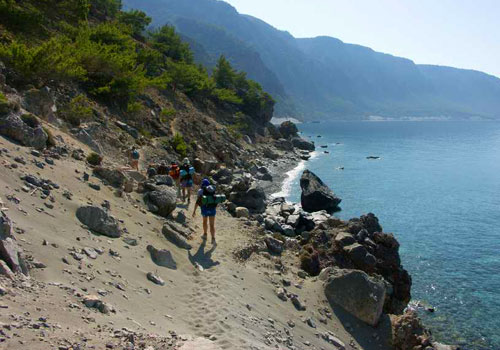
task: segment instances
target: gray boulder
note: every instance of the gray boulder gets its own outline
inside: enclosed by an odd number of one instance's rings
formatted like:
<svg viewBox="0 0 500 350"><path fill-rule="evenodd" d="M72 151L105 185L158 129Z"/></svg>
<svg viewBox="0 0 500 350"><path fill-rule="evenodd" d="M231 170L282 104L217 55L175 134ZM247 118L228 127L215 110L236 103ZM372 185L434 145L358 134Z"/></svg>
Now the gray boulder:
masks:
<svg viewBox="0 0 500 350"><path fill-rule="evenodd" d="M147 205L149 210L154 213L163 217L168 217L176 208L177 192L173 187L165 186L157 186L155 191L147 192L144 196L144 200Z"/></svg>
<svg viewBox="0 0 500 350"><path fill-rule="evenodd" d="M348 246L355 243L357 241L356 240L350 233L346 232L339 232L335 238L335 242L340 246L343 247Z"/></svg>
<svg viewBox="0 0 500 350"><path fill-rule="evenodd" d="M301 202L303 210L310 212L315 212L325 210L328 212L333 212L339 210L338 206L341 201L341 199L336 196L331 189L322 182L322 180L309 170L305 170L302 175L300 182L301 190L302 188Z"/></svg>
<svg viewBox="0 0 500 350"><path fill-rule="evenodd" d="M300 149L298 150L313 151L315 150L315 146L313 142L308 141L299 137L295 137L291 139L291 141L294 147Z"/></svg>
<svg viewBox="0 0 500 350"><path fill-rule="evenodd" d="M120 228L116 219L108 214L107 211L99 207L93 206L84 206L77 209L76 215L80 222L89 227L89 229L98 233L112 238L116 238L120 237L122 232Z"/></svg>
<svg viewBox="0 0 500 350"><path fill-rule="evenodd" d="M51 94L50 88L44 87L40 89L31 89L24 93L24 97L21 102L23 108L32 113L36 115L50 119L54 116L54 112L57 110L54 99Z"/></svg>
<svg viewBox="0 0 500 350"><path fill-rule="evenodd" d="M193 247L187 242L186 237L187 231L178 225L171 222L167 222L162 228L162 232L166 239L178 247L182 249L190 250Z"/></svg>
<svg viewBox="0 0 500 350"><path fill-rule="evenodd" d="M288 140L284 139L279 139L275 141L275 146L279 149L285 151L293 151L293 149L294 147L292 142Z"/></svg>
<svg viewBox="0 0 500 350"><path fill-rule="evenodd" d="M268 249L271 253L279 255L283 252L284 246L283 242L274 238L270 236L269 236L265 238L264 241Z"/></svg>
<svg viewBox="0 0 500 350"><path fill-rule="evenodd" d="M382 279L371 277L364 272L358 270L335 269L331 270L327 280L324 285L324 292L332 307L339 306L349 313L366 323L372 326L376 326L381 316L386 294L386 286Z"/></svg>
<svg viewBox="0 0 500 350"><path fill-rule="evenodd" d="M371 270L375 268L376 262L376 258L371 254L367 250L364 246L357 243L352 244L344 247L343 250L355 265L359 268L363 270Z"/></svg>
<svg viewBox="0 0 500 350"><path fill-rule="evenodd" d="M0 134L10 138L20 143L25 146L32 147L41 150L46 148L48 137L41 125L28 125L18 114L10 113L3 117L0 117Z"/></svg>
<svg viewBox="0 0 500 350"><path fill-rule="evenodd" d="M266 195L264 191L258 184L254 182L250 186L248 190L243 192L232 192L230 195L230 201L234 203L238 206L249 208L250 212L257 213L264 213L266 206Z"/></svg>
<svg viewBox="0 0 500 350"><path fill-rule="evenodd" d="M176 263L173 258L171 252L165 249L160 249L162 250L157 249L151 245L147 245L147 250L150 254L152 260L156 265L169 268L172 269L176 269Z"/></svg>
<svg viewBox="0 0 500 350"><path fill-rule="evenodd" d="M127 178L123 172L117 169L110 168L106 167L98 166L93 169L93 173L98 177L107 182L112 186L116 187L120 187L124 185L127 179Z"/></svg>

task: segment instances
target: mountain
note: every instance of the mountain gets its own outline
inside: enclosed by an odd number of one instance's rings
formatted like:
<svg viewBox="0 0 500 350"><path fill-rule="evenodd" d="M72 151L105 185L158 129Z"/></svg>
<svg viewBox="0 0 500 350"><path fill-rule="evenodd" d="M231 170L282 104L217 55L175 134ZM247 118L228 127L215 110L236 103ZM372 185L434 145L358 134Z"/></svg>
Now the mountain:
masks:
<svg viewBox="0 0 500 350"><path fill-rule="evenodd" d="M197 60L211 68L219 54L224 54L235 67L248 72L249 77L259 82L278 101L275 116L293 116L305 119L318 119L335 118L339 119L364 118L373 115L388 117L415 116L425 117L448 116L462 118L476 117L491 118L500 117L500 79L477 71L427 65L417 65L411 60L377 52L369 48L345 43L335 38L325 37L298 39L254 17L240 14L231 6L223 1L211 0L124 0L126 7L141 9L153 17L154 25L172 24L191 43Z"/></svg>

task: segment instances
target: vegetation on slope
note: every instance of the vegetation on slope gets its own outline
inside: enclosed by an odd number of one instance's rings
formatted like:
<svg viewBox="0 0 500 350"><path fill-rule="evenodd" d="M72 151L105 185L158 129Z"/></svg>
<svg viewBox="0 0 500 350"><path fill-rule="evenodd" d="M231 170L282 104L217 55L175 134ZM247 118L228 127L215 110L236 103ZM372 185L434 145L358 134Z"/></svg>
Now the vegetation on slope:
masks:
<svg viewBox="0 0 500 350"><path fill-rule="evenodd" d="M225 59L221 57L212 78L204 67L195 64L188 44L183 42L173 27L165 26L151 32L145 32L152 19L139 10L121 11L121 0L86 0L40 1L28 0L22 1L0 0L0 59L10 70L9 83L21 88L45 85L49 83L64 84L77 84L90 96L101 102L114 106L126 111L135 111L138 107L138 97L149 87L172 91L179 91L198 101L212 101L257 118L266 111L272 110L274 102L270 95L263 91L260 85L246 78L245 73L235 71Z"/></svg>

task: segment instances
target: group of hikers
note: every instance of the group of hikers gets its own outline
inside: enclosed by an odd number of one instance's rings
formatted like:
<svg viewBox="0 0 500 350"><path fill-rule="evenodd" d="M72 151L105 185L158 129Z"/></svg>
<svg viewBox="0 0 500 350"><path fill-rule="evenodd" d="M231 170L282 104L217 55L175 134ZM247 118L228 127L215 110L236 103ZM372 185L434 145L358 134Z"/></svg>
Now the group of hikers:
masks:
<svg viewBox="0 0 500 350"><path fill-rule="evenodd" d="M184 203L190 204L194 182L195 169L191 164L188 158L184 158L181 164L173 161L168 166L165 161L158 164L150 164L147 169L147 177L151 178L157 175L168 175L174 180L178 195ZM217 195L215 186L211 183L209 179L205 178L200 182L200 187L197 193L195 205L192 214L193 219L196 215L198 207L199 208L203 219L203 233L202 237L205 241L208 235L208 230L210 230L213 245L215 242L215 219L217 212L217 205L225 200L225 195ZM129 158L131 167L139 172L139 152L135 146L129 151Z"/></svg>

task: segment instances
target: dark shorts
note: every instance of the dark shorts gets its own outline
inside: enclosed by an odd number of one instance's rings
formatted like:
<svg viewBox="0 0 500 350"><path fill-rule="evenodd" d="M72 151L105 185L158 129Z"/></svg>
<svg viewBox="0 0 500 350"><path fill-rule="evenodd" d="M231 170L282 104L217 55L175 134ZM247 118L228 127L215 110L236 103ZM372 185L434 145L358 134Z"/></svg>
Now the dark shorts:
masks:
<svg viewBox="0 0 500 350"><path fill-rule="evenodd" d="M201 215L204 217L215 217L216 215L216 208L211 208L203 206L201 206Z"/></svg>
<svg viewBox="0 0 500 350"><path fill-rule="evenodd" d="M185 188L188 188L193 187L193 180L182 180L181 182L181 186Z"/></svg>

